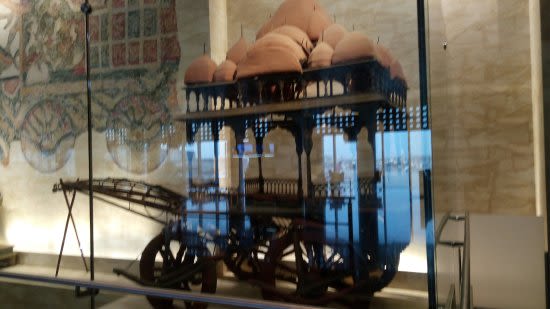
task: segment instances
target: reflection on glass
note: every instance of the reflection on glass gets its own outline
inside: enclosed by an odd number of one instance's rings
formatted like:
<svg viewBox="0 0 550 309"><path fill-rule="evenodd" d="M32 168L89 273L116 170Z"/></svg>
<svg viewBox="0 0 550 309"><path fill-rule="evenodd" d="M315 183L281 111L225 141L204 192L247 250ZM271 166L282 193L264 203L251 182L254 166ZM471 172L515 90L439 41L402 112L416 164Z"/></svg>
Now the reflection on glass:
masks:
<svg viewBox="0 0 550 309"><path fill-rule="evenodd" d="M0 134L0 159L4 161L9 150L2 139L20 137L23 156L36 171L45 174L62 171L47 179L49 191L54 181L55 201L66 210L78 212L91 181L96 200L96 235L93 240L100 257L130 259L140 250L138 270L114 269L117 274L144 286L214 293L229 272L218 268L221 263L243 284L251 283L265 299L312 305L326 305L338 301L349 307L367 306L374 294L388 286L404 263L417 272L419 267L402 253L413 247L412 257L422 249L421 197L417 173L430 166L430 146L418 109L406 105L410 85L398 60L377 40L367 37L365 28L335 22L328 9L345 13L331 1L289 0L265 4L272 14L268 21L257 26L257 20L241 26L241 37L215 61L216 45L234 29L230 17L212 13L223 2L159 0L110 0L93 2L94 9L90 19L94 141L94 179L85 179L83 147L74 146L82 142L85 108L83 90L64 92L50 100L37 100L16 118L22 119L21 134ZM63 88L77 76L82 85L84 70L81 35L71 36L82 23L71 17L79 12L75 1L54 0L29 3L31 16L23 25L30 43L25 52L37 55L28 59L29 79L44 89ZM21 243L26 226L13 219L8 238ZM362 19L350 9L372 10L374 1L359 1L345 8L346 14ZM173 301L148 297L155 309L170 306ZM53 40L57 55L44 52L50 47L35 30ZM244 34L254 26L255 44L247 44ZM224 14L243 14L228 2ZM188 308L205 308L203 303L187 303ZM69 215L56 221L57 226L70 221ZM67 236L68 224L57 234ZM83 234L82 248L90 244ZM67 58L58 57L65 47Z"/></svg>

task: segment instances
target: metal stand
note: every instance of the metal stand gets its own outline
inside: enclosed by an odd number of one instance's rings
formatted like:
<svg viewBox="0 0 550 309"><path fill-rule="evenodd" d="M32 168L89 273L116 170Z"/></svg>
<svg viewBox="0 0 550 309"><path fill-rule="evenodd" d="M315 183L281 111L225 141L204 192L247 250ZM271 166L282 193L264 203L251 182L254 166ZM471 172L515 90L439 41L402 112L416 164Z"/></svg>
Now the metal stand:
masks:
<svg viewBox="0 0 550 309"><path fill-rule="evenodd" d="M60 180L61 187L63 192L66 203L68 209L68 213L64 230L63 238L59 255L58 254L58 259L56 268L55 277L58 277L60 266L61 259L62 257L68 229L69 221L70 220L74 229L77 241L80 251L84 266L87 272L89 271L84 255L79 237L74 219L72 215L72 211L76 194L76 190L72 191L73 192L69 191L63 186L63 182L64 181ZM71 200L68 199L68 194L71 194Z"/></svg>
<svg viewBox="0 0 550 309"><path fill-rule="evenodd" d="M92 91L91 87L90 64L90 28L89 17L92 12L92 8L88 0L86 0L81 6L81 10L85 17L85 38L86 70L87 92L87 115L88 121L87 125L88 137L88 173L89 179L93 179L93 168L92 135L92 116L91 99ZM90 232L90 280L94 282L95 277L94 260L94 242L93 197L92 183L90 180L89 185L89 210ZM95 296L99 291L94 290L89 293L91 302L90 305L92 309L95 308ZM79 287L77 287L77 296L79 293Z"/></svg>

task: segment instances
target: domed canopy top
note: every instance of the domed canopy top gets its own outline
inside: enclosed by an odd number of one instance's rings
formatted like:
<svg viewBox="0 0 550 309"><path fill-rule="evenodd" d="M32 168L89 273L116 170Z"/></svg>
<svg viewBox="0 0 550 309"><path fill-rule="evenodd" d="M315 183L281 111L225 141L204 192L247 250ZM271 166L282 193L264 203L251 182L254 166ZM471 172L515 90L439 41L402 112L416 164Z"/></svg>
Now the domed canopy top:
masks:
<svg viewBox="0 0 550 309"><path fill-rule="evenodd" d="M279 7L271 19L263 25L263 26L257 33L256 39L259 39L271 31L283 25L292 25L297 27L308 34L309 38L313 41L319 40L318 39L322 30L332 23L330 17L320 4L315 0L285 0Z"/></svg>
<svg viewBox="0 0 550 309"><path fill-rule="evenodd" d="M338 43L335 49L332 61L333 64L337 64L344 63L352 61L374 58L376 55L375 45L366 35L356 32L351 32L346 34L342 40Z"/></svg>
<svg viewBox="0 0 550 309"><path fill-rule="evenodd" d="M226 60L221 64L219 65L214 74L214 78L213 78L215 82L224 82L233 81L235 77L237 66L234 62L230 60Z"/></svg>
<svg viewBox="0 0 550 309"><path fill-rule="evenodd" d="M394 60L394 58L390 51L387 48L380 44L376 45L375 44L376 52L376 60L384 67L388 69Z"/></svg>
<svg viewBox="0 0 550 309"><path fill-rule="evenodd" d="M231 48L227 53L227 60L231 60L233 63L238 64L245 57L247 52L249 48L249 43L243 38L245 37L241 37Z"/></svg>
<svg viewBox="0 0 550 309"><path fill-rule="evenodd" d="M293 53L283 46L266 46L262 48L254 48L249 51L246 58L241 61L237 67L237 79L273 73L286 73L295 72L302 73L302 68L300 63L296 58Z"/></svg>
<svg viewBox="0 0 550 309"><path fill-rule="evenodd" d="M390 74L392 79L399 79L406 83L407 85L407 82L402 65L400 63L397 59L394 59L390 66Z"/></svg>
<svg viewBox="0 0 550 309"><path fill-rule="evenodd" d="M338 24L333 24L326 28L322 34L320 39L324 42L328 43L332 48L335 48L336 46L340 41L348 32L342 25Z"/></svg>
<svg viewBox="0 0 550 309"><path fill-rule="evenodd" d="M216 64L208 55L204 55L194 60L188 68L185 73L184 82L186 84L194 84L207 83L212 82L214 73L216 69Z"/></svg>
<svg viewBox="0 0 550 309"><path fill-rule="evenodd" d="M284 25L273 30L271 33L276 33L288 36L292 39L297 43L301 45L304 50L309 54L314 47L307 33L295 26L288 25Z"/></svg>
<svg viewBox="0 0 550 309"><path fill-rule="evenodd" d="M331 18L324 11L315 9L310 18L307 33L312 41L318 41L321 36L321 33L332 24Z"/></svg>
<svg viewBox="0 0 550 309"><path fill-rule="evenodd" d="M288 36L276 33L268 33L254 44L249 51L256 50L267 47L274 46L278 46L287 50L300 62L303 63L307 60L307 55L300 45ZM282 57L276 57L281 58Z"/></svg>
<svg viewBox="0 0 550 309"><path fill-rule="evenodd" d="M316 68L329 67L331 64L331 62L334 52L333 48L328 44L324 42L319 42L310 55L308 62L309 68Z"/></svg>

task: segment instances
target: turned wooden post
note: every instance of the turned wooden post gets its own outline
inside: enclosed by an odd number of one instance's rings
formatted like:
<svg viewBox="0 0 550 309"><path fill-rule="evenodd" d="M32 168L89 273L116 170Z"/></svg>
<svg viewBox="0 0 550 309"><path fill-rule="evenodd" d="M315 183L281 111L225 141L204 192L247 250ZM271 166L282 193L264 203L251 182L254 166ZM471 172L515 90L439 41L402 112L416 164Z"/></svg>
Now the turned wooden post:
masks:
<svg viewBox="0 0 550 309"><path fill-rule="evenodd" d="M314 123L312 118L308 116L309 117L304 117L302 124L302 133L303 145L306 155L306 168L307 176L306 174L307 186L307 195L309 198L313 197L312 169L311 168L311 158L310 158L313 145L312 137L313 131L313 125Z"/></svg>
<svg viewBox="0 0 550 309"><path fill-rule="evenodd" d="M188 123L186 127L186 135L187 143L186 152L188 163L188 184L189 189L190 191L193 186L193 165L192 167L194 154L193 146L195 141L194 140L194 136L195 132L194 128L192 124Z"/></svg>
<svg viewBox="0 0 550 309"><path fill-rule="evenodd" d="M244 142L246 130L244 123L236 123L232 126L234 131L236 143L236 149L238 157L239 180L238 187L238 194L244 197L245 191L245 181L243 161L244 151Z"/></svg>
<svg viewBox="0 0 550 309"><path fill-rule="evenodd" d="M215 178L214 180L216 188L219 188L219 139L220 127L216 121L211 122L211 130L213 138L214 144L214 166Z"/></svg>
<svg viewBox="0 0 550 309"><path fill-rule="evenodd" d="M302 166L302 162L301 158L304 150L303 147L302 133L300 128L297 128L293 133L295 140L296 151L298 162L298 176L297 191L297 195L299 199L304 199L303 183Z"/></svg>
<svg viewBox="0 0 550 309"><path fill-rule="evenodd" d="M264 184L263 169L262 165L263 147L263 137L256 137L256 152L258 156L259 179L259 191L260 193L264 193Z"/></svg>

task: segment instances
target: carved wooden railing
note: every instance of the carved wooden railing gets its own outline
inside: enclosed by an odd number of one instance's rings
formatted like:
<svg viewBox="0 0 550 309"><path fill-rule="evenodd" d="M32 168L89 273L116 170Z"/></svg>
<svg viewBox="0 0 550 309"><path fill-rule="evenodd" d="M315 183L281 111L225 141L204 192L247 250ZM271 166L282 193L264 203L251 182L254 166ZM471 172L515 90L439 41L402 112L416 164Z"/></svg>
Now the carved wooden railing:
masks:
<svg viewBox="0 0 550 309"><path fill-rule="evenodd" d="M378 173L372 177L360 177L356 183L348 180L340 182L313 184L311 197L315 199L345 199L358 197L364 200L376 199L376 186L380 179L380 174ZM261 193L266 195L287 196L298 196L298 179L268 179L250 178L245 181L245 191L247 195ZM238 188L221 188L214 182L207 182L205 183L193 183L190 188L189 195L194 201L207 201L212 200L216 196L234 196L238 195ZM262 182L263 184L263 193L262 190Z"/></svg>
<svg viewBox="0 0 550 309"><path fill-rule="evenodd" d="M353 197L353 191L352 184L350 181L338 182L329 183L313 184L313 196L316 198L348 198Z"/></svg>
<svg viewBox="0 0 550 309"><path fill-rule="evenodd" d="M294 195L298 195L298 180L292 179L270 179L268 180L264 180L264 191L268 194L275 194Z"/></svg>
<svg viewBox="0 0 550 309"><path fill-rule="evenodd" d="M380 180L380 176L378 173L373 177L360 177L359 180L358 184L359 190L359 195L361 198L368 199L372 199L377 197L376 185Z"/></svg>
<svg viewBox="0 0 550 309"><path fill-rule="evenodd" d="M246 192L249 193L259 193L261 190L261 184L260 179L256 178L252 178L254 179L247 179L245 180L245 184Z"/></svg>
<svg viewBox="0 0 550 309"><path fill-rule="evenodd" d="M314 184L313 187L313 198L356 198L356 191L354 187L354 183L348 180L346 181L330 183ZM381 180L378 172L377 175L373 177L360 177L358 180L358 186L357 190L358 194L361 199L371 199L376 198L376 184Z"/></svg>
<svg viewBox="0 0 550 309"><path fill-rule="evenodd" d="M245 181L247 193L261 193L269 195L298 195L298 179L265 179L261 180L257 178L249 179ZM262 190L262 181L263 183L263 193Z"/></svg>

